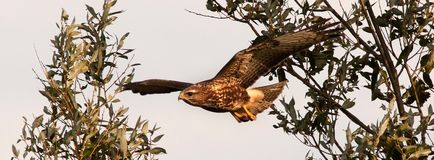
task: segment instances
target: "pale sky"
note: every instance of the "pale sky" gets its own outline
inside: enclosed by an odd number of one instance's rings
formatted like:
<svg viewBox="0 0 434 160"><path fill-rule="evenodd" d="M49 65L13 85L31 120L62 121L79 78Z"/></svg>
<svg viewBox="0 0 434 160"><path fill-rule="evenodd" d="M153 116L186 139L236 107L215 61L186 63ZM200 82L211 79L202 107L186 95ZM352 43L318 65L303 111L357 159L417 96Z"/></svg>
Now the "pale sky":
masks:
<svg viewBox="0 0 434 160"><path fill-rule="evenodd" d="M202 13L209 13L205 7L206 0L174 1L165 1L136 0L132 1L119 1L115 9L127 11L121 15L109 31L120 36L126 32L131 32L125 43L127 48L136 48L134 62L141 63L136 69L135 81L153 78L171 79L192 82L198 82L213 77L219 70L236 52L249 46L250 42L255 36L248 26L227 20L219 20L206 18L187 13L184 8ZM177 93L161 95L141 96L128 92L120 94L121 103L129 108L129 123L134 123L139 116L149 120L151 124L157 123L162 128L159 133L165 134L159 145L167 150L168 154L159 156L162 159L218 160L227 159L252 160L275 159L303 159L310 148L303 145L291 135L287 135L280 130L272 127L277 121L274 116L268 116L269 109L258 115L258 120L247 123L239 123L229 114L222 114L212 113L177 100ZM27 1L21 0L9 1L1 0L0 11L1 24L0 29L0 45L2 49L0 68L3 76L0 80L1 89L0 96L3 112L0 124L0 159L9 159L12 155L11 146L19 138L23 124L22 115L31 120L33 116L41 115L44 104L48 105L47 100L37 92L43 87L31 70L35 69L40 75L41 73L35 53L35 49L43 61L49 64L53 49L49 41L58 31L55 25L59 20L61 8L65 8L71 17L77 17L78 21L82 21L85 14L85 4L89 4L99 11L102 1L84 1L80 0L68 1ZM296 107L301 109L303 105L302 101L306 89L301 87L299 82L293 80L283 94L287 98L296 97ZM350 110L362 116L362 120L373 122L377 120L372 118L372 113L366 112L366 108L361 107ZM266 77L260 81L259 85L275 83L266 81ZM341 125L346 127L348 120L344 120ZM321 156L313 152L317 158ZM22 154L24 148L19 148Z"/></svg>

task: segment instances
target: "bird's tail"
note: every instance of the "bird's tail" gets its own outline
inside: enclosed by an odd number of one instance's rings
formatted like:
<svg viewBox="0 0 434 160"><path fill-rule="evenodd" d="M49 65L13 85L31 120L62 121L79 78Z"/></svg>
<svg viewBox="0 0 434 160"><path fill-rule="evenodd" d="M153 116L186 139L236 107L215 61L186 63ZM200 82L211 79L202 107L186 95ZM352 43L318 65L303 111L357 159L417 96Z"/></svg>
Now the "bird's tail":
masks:
<svg viewBox="0 0 434 160"><path fill-rule="evenodd" d="M263 101L264 102L260 103L264 105L260 105L254 106L250 108L249 109L250 112L256 115L257 114L262 112L270 107L275 99L280 95L283 90L283 87L286 85L287 81L283 81L278 83L266 86L258 87L253 89L261 90L264 95Z"/></svg>
<svg viewBox="0 0 434 160"><path fill-rule="evenodd" d="M259 87L251 89L247 89L250 97L250 101L246 104L245 103L245 108L253 115L255 116L260 113L272 106L274 100L280 95L283 90L283 87L286 85L287 81L283 81L278 83L266 86ZM238 110L230 113L232 113L232 114L238 122L246 122L255 119L252 119L246 111L242 108ZM256 98L252 96L254 96L255 94Z"/></svg>

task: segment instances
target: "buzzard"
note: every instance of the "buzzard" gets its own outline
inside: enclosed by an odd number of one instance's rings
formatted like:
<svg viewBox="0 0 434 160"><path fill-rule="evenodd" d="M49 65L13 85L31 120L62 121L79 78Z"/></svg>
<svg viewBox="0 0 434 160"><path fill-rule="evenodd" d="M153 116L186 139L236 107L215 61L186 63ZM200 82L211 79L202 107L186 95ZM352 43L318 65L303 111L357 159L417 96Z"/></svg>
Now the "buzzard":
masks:
<svg viewBox="0 0 434 160"><path fill-rule="evenodd" d="M156 79L152 79L126 84L123 90L132 90L133 93L140 93L141 95L163 93L167 93L177 91L181 91L178 98L193 106L197 106L209 111L216 112L230 112L238 122L245 122L255 120L257 114L270 107L274 101L282 91L287 81L283 81L275 84L253 88L248 88L261 76L266 74L272 69L278 65L286 58L292 54L308 48L313 45L334 37L340 36L340 28L326 29L336 24L326 24L322 26L311 27L294 33L288 33L270 40L255 44L246 49L240 51L234 55L231 59L217 74L214 78L197 83L196 84L170 80Z"/></svg>

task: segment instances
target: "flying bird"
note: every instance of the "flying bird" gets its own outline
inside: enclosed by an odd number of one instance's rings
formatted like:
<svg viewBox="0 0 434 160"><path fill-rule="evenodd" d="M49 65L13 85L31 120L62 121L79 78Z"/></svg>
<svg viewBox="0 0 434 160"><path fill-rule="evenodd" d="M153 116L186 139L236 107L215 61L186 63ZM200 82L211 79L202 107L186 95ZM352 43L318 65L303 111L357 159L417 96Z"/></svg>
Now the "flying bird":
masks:
<svg viewBox="0 0 434 160"><path fill-rule="evenodd" d="M167 93L181 91L178 98L191 105L199 107L212 112L230 112L238 122L244 122L256 120L257 114L272 106L273 102L282 91L287 81L280 82L270 85L253 88L249 88L258 79L280 64L286 58L295 53L308 48L313 45L321 42L341 35L340 28L326 29L336 24L326 24L322 26L311 27L297 32L287 33L283 35L251 46L236 53L224 67L211 79L200 82L195 84L191 83L169 80L157 79L152 79L136 82L129 83L124 86L124 90L132 90L133 93L140 93L141 95Z"/></svg>

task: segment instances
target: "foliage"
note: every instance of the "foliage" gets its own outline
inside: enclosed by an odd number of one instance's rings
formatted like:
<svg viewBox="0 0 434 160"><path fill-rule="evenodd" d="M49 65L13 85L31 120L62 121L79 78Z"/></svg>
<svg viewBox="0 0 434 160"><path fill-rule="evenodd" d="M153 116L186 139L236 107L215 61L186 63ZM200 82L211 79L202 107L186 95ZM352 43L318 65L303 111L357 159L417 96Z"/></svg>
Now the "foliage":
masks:
<svg viewBox="0 0 434 160"><path fill-rule="evenodd" d="M23 119L25 123L18 144L26 146L22 155L15 145L12 146L14 156L12 159L26 158L37 159L155 159L155 155L167 152L163 149L154 145L163 137L155 132L160 128L154 126L148 128L149 122L138 118L134 126L128 126L127 122L128 118L127 113L129 109L119 104L120 100L115 97L121 90L121 85L131 81L134 71L132 67L139 64L132 64L127 60L131 58L129 54L134 50L124 48L123 45L128 33L119 38L107 32L107 28L117 19L116 15L123 11L110 11L117 1L105 0L102 12L96 12L91 6L87 6L86 22L78 23L73 18L72 21L66 11L62 11L60 22L57 26L61 32L51 40L54 50L51 65L41 65L44 74L43 78L38 76L44 87L40 92L48 100L49 105L44 107L42 114L29 121L27 117Z"/></svg>
<svg viewBox="0 0 434 160"><path fill-rule="evenodd" d="M339 22L346 30L341 38L328 41L300 53L296 53L270 75L270 80L277 76L281 80L287 78L287 74L306 85L307 102L302 109L296 110L295 99L291 99L289 103L282 99L284 111L275 108L269 113L276 116L279 122L273 127L283 129L284 132L296 136L303 144L317 149L324 159L351 159L355 158L368 159L413 159L426 158L433 153L434 143L430 135L434 135L433 99L431 95L434 91L432 79L430 74L434 67L434 52L433 15L434 5L427 1L418 1L410 0L400 1L394 0L371 3L367 0L361 0L354 2L344 1L352 4L350 9L344 8L340 3L332 5L326 0L309 1L287 0L228 0L224 2L215 0L207 0L206 6L209 11L216 12L218 16L198 14L208 17L220 19L228 19L247 24L258 37L252 43L328 21ZM366 124L351 112L352 107L366 107L367 102L357 101L354 95L367 92L371 94L371 100L380 103L384 116L378 118L382 120L375 124ZM336 138L338 130L336 126L342 114L359 127L352 130L350 126L346 129L345 138Z"/></svg>

